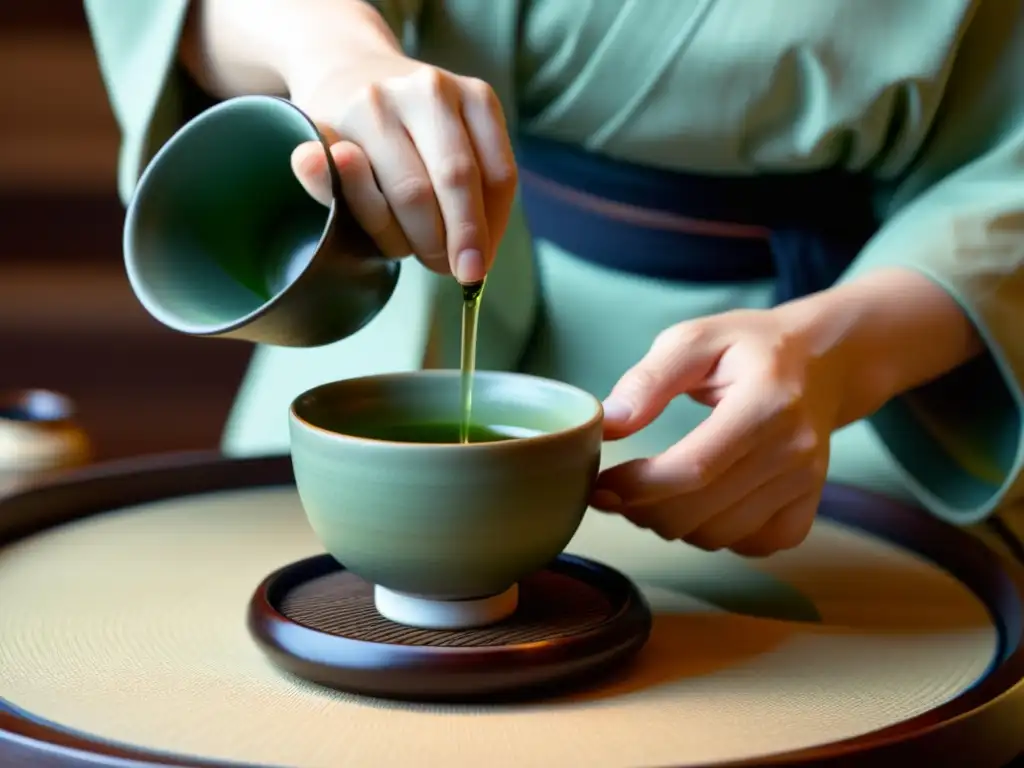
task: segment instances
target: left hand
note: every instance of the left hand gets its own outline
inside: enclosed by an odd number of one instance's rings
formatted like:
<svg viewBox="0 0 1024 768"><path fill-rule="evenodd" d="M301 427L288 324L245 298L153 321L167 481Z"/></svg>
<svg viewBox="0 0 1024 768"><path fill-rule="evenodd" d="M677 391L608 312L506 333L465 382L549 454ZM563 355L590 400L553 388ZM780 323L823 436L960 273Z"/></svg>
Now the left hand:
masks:
<svg viewBox="0 0 1024 768"><path fill-rule="evenodd" d="M668 539L681 539L708 551L727 548L746 556L764 556L799 545L810 531L827 474L831 432L871 414L892 398L940 377L984 352L985 346L976 328L956 300L926 274L902 267L876 268L856 279L769 310L729 312L678 324L659 335L648 354L619 381L606 401L605 438L612 440L629 436L653 421L674 397L684 394L714 409L707 419L659 457L628 462L601 473L591 504L596 508L618 513Z"/></svg>
<svg viewBox="0 0 1024 768"><path fill-rule="evenodd" d="M826 477L831 435L841 418L845 362L841 354L822 353L806 316L782 307L764 311L735 311L678 324L659 334L647 355L622 377L605 403L605 439L628 437L653 421L675 396L685 395L714 409L701 424L660 456L628 462L602 472L592 502L594 507L619 514L668 540L680 539L705 550L729 549L746 556L763 556L799 545L810 532Z"/></svg>

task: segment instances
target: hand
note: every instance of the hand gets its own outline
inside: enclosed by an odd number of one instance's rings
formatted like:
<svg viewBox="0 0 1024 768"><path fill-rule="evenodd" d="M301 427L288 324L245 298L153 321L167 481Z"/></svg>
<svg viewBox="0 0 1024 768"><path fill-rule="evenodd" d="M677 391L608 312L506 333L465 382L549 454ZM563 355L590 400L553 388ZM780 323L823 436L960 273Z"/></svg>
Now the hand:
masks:
<svg viewBox="0 0 1024 768"><path fill-rule="evenodd" d="M605 437L611 440L627 437L652 422L675 396L684 395L714 408L707 419L661 455L612 467L600 475L592 505L620 515L668 540L680 539L705 550L730 549L746 556L763 556L798 545L805 539L814 520L829 462L830 436L840 417L845 369L842 355L818 354L814 325L804 322L805 314L782 307L766 311L737 311L682 323L660 333L647 355L621 378L606 401Z"/></svg>
<svg viewBox="0 0 1024 768"><path fill-rule="evenodd" d="M454 274L461 283L481 281L492 263L508 221L517 182L515 163L501 107L492 89L480 80L459 76L406 57L396 50L374 48L338 67L310 66L289 82L292 101L314 119L331 146L331 156L341 175L344 197L354 215L384 254L392 258L415 254L431 271ZM296 148L291 161L297 177L312 196L327 206L332 201L325 154L320 144L311 141Z"/></svg>
<svg viewBox="0 0 1024 768"><path fill-rule="evenodd" d="M956 301L933 280L913 269L881 267L833 288L766 311L735 311L679 324L660 334L647 355L619 381L606 401L605 439L621 439L650 424L674 397L684 394L714 409L706 420L662 455L612 467L600 475L591 506L620 514L667 539L681 539L708 551L726 548L747 556L764 556L799 545L811 529L827 472L831 432L871 414L894 397L921 386L974 359L987 349L975 327Z"/></svg>

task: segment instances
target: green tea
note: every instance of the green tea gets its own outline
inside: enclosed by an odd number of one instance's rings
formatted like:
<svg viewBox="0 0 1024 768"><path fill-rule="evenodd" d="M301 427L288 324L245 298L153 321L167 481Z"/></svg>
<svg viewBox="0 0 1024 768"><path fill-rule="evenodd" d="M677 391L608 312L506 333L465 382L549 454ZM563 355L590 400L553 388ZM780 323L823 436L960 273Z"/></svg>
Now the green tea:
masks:
<svg viewBox="0 0 1024 768"><path fill-rule="evenodd" d="M347 433L385 441L429 444L486 443L497 442L537 435L537 431L514 427L469 424L468 428L460 422L441 423L388 424L378 424L355 431L348 429Z"/></svg>
<svg viewBox="0 0 1024 768"><path fill-rule="evenodd" d="M470 440L472 405L472 392L476 361L477 330L480 304L485 284L485 279L479 282L462 286L463 300L461 354L460 443L475 442Z"/></svg>

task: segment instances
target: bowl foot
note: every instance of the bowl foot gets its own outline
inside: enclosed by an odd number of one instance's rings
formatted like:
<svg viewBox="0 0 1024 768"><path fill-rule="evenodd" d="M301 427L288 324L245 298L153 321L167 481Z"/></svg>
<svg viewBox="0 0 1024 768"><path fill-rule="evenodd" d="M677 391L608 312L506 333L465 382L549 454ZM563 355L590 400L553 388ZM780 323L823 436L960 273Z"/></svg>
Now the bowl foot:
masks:
<svg viewBox="0 0 1024 768"><path fill-rule="evenodd" d="M519 594L518 583L498 595L473 599L453 600L438 600L397 592L378 586L374 586L374 603L379 614L393 622L422 629L449 630L465 629L493 624L508 618L517 610Z"/></svg>

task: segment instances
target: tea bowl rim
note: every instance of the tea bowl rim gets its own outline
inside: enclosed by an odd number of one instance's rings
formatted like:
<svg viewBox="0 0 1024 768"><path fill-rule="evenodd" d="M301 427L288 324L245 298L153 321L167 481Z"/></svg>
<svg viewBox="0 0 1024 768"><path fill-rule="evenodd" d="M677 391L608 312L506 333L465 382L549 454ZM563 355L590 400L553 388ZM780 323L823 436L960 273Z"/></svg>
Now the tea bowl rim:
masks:
<svg viewBox="0 0 1024 768"><path fill-rule="evenodd" d="M160 302L154 301L139 274L136 241L143 200L152 194L151 179L158 171L160 161L177 149L186 131L217 118L223 113L248 106L267 105L298 116L310 129L309 141L318 140L330 157L329 145L313 119L291 101L282 97L258 94L249 94L224 100L205 110L178 128L157 151L141 171L127 206L122 238L122 248L126 273L132 289L138 300L153 317L166 326L178 332L197 337L219 336L243 329L268 314L284 301L285 297L312 267L328 236L334 228L341 191L340 177L333 163L327 163L331 179L332 199L326 210L324 224L312 258L292 280L251 311L231 321L220 323L201 323L185 321L177 314L164 308Z"/></svg>
<svg viewBox="0 0 1024 768"><path fill-rule="evenodd" d="M373 374L325 382L306 390L295 397L289 407L289 421L308 432L319 435L336 443L388 447L400 450L428 450L434 453L445 451L485 451L497 448L506 449L513 445L523 447L549 444L592 429L603 422L604 410L601 400L586 390L568 383L532 374L510 371L480 370L474 375L480 379L497 379L512 380L561 391L578 398L589 401L595 407L587 419L561 429L541 432L507 441L471 443L412 442L359 436L324 428L309 421L298 414L296 409L299 401L319 391L377 382L417 379L458 379L462 373L457 369L430 369Z"/></svg>

